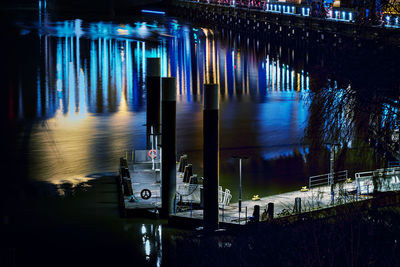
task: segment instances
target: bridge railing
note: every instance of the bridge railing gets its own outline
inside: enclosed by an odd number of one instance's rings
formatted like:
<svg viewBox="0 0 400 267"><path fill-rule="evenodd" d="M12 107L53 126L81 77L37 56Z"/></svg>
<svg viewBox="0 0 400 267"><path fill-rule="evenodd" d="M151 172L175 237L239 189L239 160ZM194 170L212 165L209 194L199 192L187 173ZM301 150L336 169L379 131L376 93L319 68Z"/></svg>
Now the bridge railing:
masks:
<svg viewBox="0 0 400 267"><path fill-rule="evenodd" d="M261 10L265 12L275 13L307 17L318 17L324 19L334 20L340 22L353 23L357 21L368 20L368 17L362 17L354 8L334 7L332 8L322 7L318 9L314 9L309 5L278 2L270 1L271 2L253 1L249 1L217 0L180 0L183 2L192 2L224 6L230 6L234 8L243 8L255 10ZM400 27L400 20L399 22L400 15L396 13L385 12L381 14L381 26L396 28Z"/></svg>

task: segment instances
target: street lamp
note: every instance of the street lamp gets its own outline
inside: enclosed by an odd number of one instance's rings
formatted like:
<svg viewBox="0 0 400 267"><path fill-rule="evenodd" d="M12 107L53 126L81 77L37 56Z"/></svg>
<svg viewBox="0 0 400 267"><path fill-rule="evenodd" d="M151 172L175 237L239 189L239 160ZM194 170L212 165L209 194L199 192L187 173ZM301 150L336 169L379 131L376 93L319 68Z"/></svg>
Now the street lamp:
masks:
<svg viewBox="0 0 400 267"><path fill-rule="evenodd" d="M399 151L395 151L395 153L399 153L400 156L400 134L399 129L395 129L393 133L392 134L392 139L393 143L397 143L399 147L399 149L398 147ZM396 147L395 148L396 150Z"/></svg>
<svg viewBox="0 0 400 267"><path fill-rule="evenodd" d="M239 160L239 195L238 199L239 209L239 213L241 212L242 196L242 160L244 159L248 159L248 157L242 156L234 156L231 158L238 158Z"/></svg>
<svg viewBox="0 0 400 267"><path fill-rule="evenodd" d="M336 146L340 146L340 144L338 143L324 143L329 146L330 150L330 171L328 181L328 185L332 185L334 183L335 163L335 154Z"/></svg>

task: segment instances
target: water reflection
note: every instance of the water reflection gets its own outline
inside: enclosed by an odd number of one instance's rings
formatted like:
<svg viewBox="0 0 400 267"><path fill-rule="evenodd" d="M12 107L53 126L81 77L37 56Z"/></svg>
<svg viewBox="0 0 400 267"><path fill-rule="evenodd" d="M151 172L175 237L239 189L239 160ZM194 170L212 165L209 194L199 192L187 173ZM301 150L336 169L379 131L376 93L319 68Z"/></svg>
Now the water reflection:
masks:
<svg viewBox="0 0 400 267"><path fill-rule="evenodd" d="M140 251L143 256L143 259L145 259L146 266L161 266L162 258L162 236L163 226L160 224L135 224L128 224L124 225L124 229L136 244L139 245L138 251Z"/></svg>
<svg viewBox="0 0 400 267"><path fill-rule="evenodd" d="M172 20L163 22L145 21L129 24L120 24L101 22L91 23L80 20L54 22L45 16L38 28L38 36L33 32L21 37L21 42L26 41L40 45L35 71L35 93L32 95L32 83L20 77L18 90L14 92L16 101L12 111L18 113L18 117L39 119L30 130L30 146L27 152L30 161L29 168L32 178L57 182L82 177L94 171L109 171L115 169L115 161L128 149L134 148L141 149L145 148L145 106L146 89L145 82L146 58L156 56L161 58L162 76L177 76L177 123L178 153L187 153L201 174L202 128L202 100L203 84L212 82L220 84L221 104L221 136L222 162L230 160L230 155L236 151L253 154L255 158L266 160L277 157L293 155L294 151L301 151L301 140L308 113L303 97L309 92L309 73L305 70L302 58L295 58L295 49L272 46L258 41L230 34L222 35L209 29L181 25ZM223 183L229 184L233 174L231 168L224 170ZM23 29L33 29L28 25L21 25ZM35 109L31 109L32 103L34 99ZM251 173L249 180L250 185L253 177ZM147 33L147 39L142 38Z"/></svg>

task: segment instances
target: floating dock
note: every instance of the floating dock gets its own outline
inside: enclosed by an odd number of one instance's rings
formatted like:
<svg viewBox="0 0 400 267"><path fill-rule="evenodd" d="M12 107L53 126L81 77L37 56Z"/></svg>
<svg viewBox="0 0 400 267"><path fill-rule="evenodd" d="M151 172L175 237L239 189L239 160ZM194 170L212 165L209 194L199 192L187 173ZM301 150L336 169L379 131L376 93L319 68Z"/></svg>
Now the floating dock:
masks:
<svg viewBox="0 0 400 267"><path fill-rule="evenodd" d="M260 198L259 200L247 200L242 202L242 209L239 213L239 203L233 203L227 206L220 206L219 215L219 222L237 224L245 224L251 220L253 216L254 208L256 205L260 206L260 210L261 214L267 212L268 203L274 203L273 218L291 215L296 213L295 208L295 198L301 198L301 212L308 212L325 208L329 208L339 204L344 204L352 202L359 201L371 198L373 194L367 195L356 195L356 181L351 181L353 182L343 184L343 188L335 190L336 193L332 194L331 186L320 186L304 192L299 190ZM185 211L176 213L175 216L203 220L203 209L191 210L190 209ZM343 194L339 194L339 190L343 190Z"/></svg>
<svg viewBox="0 0 400 267"><path fill-rule="evenodd" d="M378 177L376 191L383 192L400 190L400 167L393 167L367 172L360 172L355 174L355 179L349 179L346 171L309 177L309 186L298 190L264 197L256 197L251 200L242 201L240 211L238 203L230 203L231 197L229 190L219 188L219 222L238 225L244 225L258 217L260 221L331 208L340 205L367 200L373 198L372 194L374 187L373 179ZM157 210L161 208L161 190L159 162L158 158L152 159L143 154L147 151L135 151L136 155L141 155L142 160L133 160L128 163L127 159L121 158L119 182L121 207L127 212L135 210ZM203 204L201 179L192 173L186 161L177 163L176 194L173 217L180 220L191 219L201 223L203 219ZM269 210L272 203L273 209Z"/></svg>
<svg viewBox="0 0 400 267"><path fill-rule="evenodd" d="M146 155L147 151L141 150L137 150L133 152L132 160L128 162L126 159L121 159L120 174L119 178L120 204L125 211L134 210L138 210L161 209L161 198L160 163L160 159L156 156L153 161L148 154ZM185 182L184 172L180 171L178 162L177 164L177 175L176 180L177 190L177 198L176 203L189 203L196 206L200 205L200 190L201 186L198 182L194 183L189 181ZM155 154L159 155L159 151Z"/></svg>

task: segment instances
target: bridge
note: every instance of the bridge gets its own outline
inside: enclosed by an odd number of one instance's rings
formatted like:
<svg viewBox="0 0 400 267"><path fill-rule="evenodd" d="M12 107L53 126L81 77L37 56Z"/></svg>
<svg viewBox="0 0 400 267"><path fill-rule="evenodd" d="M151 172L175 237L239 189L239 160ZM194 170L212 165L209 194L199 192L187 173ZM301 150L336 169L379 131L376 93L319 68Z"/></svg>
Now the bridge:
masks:
<svg viewBox="0 0 400 267"><path fill-rule="evenodd" d="M228 4L200 2L186 0L182 0L174 3L176 7L175 11L180 13L175 13L171 10L172 14L190 19L191 21L200 23L211 26L215 25L219 28L224 28L257 36L261 38L265 36L276 38L282 38L294 41L306 42L311 40L320 43L326 43L339 44L343 42L343 38L348 38L354 41L358 42L362 40L377 41L387 44L400 45L400 37L399 18L393 15L389 15L385 16L379 25L363 24L356 22L354 11L349 9L336 9L328 14L325 18L311 16L311 10L309 6L303 5L297 5L279 2L266 4L261 7L251 7L233 6Z"/></svg>

